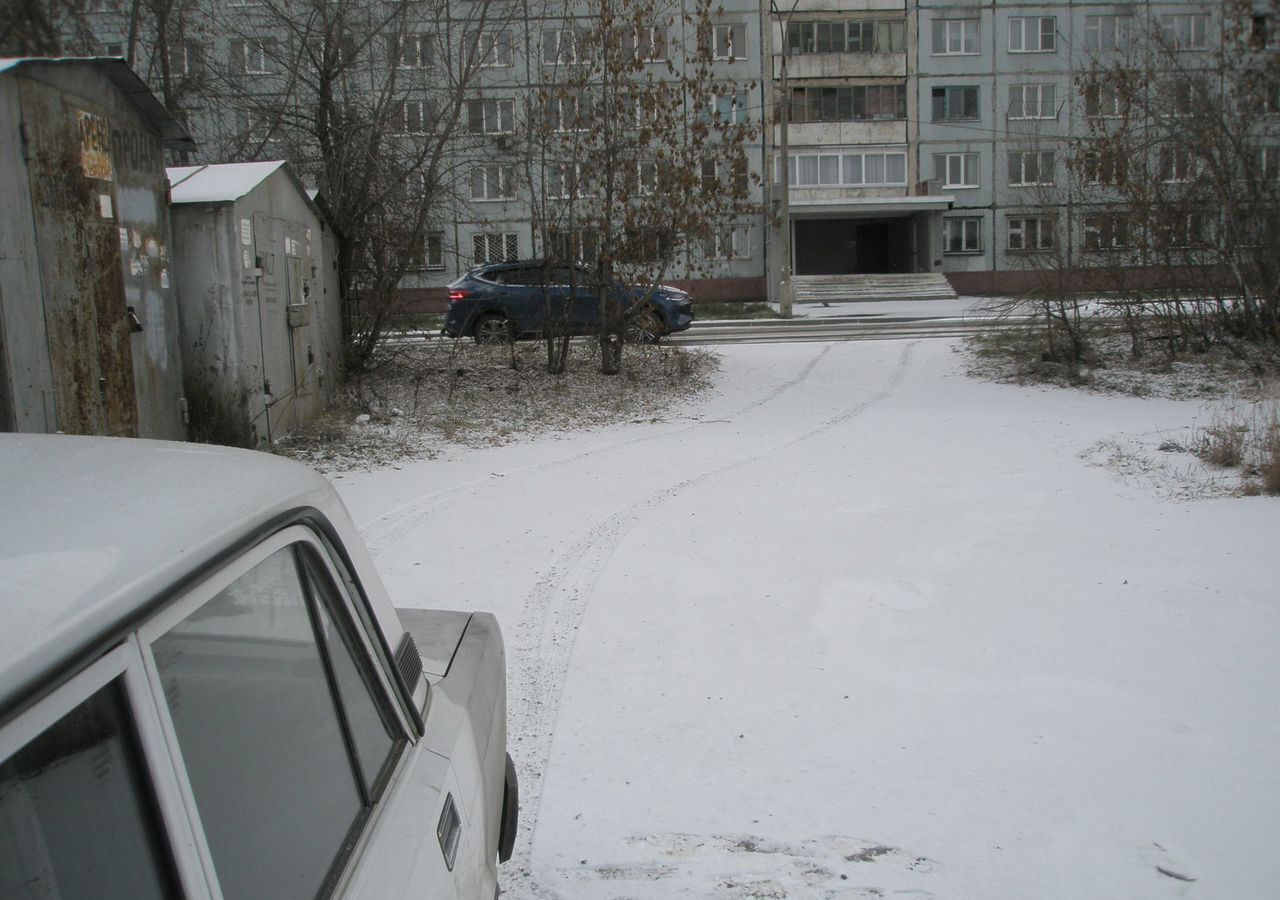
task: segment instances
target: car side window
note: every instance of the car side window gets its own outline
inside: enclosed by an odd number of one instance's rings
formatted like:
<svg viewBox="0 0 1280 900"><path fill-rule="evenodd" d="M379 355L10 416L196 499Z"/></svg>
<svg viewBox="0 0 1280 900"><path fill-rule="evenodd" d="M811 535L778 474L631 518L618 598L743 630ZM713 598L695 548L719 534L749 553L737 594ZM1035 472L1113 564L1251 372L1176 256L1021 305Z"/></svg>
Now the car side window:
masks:
<svg viewBox="0 0 1280 900"><path fill-rule="evenodd" d="M119 682L105 685L0 765L0 896L8 900L86 900L90 898L142 900L180 896L158 824L158 820Z"/></svg>
<svg viewBox="0 0 1280 900"><path fill-rule="evenodd" d="M517 268L504 271L496 274L495 279L498 283L506 285L523 285L529 283L529 270L522 268Z"/></svg>
<svg viewBox="0 0 1280 900"><path fill-rule="evenodd" d="M369 814L375 782L404 741L393 738L386 711L379 709L321 591L315 571L304 576L297 544L275 551L153 641L151 649L195 803L224 898L234 900L264 897L305 900L328 895L350 852L353 838Z"/></svg>

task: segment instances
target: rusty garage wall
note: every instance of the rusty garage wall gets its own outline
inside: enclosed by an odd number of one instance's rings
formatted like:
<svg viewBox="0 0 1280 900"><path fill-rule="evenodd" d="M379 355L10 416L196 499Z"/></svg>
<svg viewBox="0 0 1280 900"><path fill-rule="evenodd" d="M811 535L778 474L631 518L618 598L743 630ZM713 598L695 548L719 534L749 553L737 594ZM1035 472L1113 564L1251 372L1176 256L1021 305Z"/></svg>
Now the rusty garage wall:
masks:
<svg viewBox="0 0 1280 900"><path fill-rule="evenodd" d="M336 386L340 360L340 329L335 247L331 227L285 163L277 162L171 168L176 277L193 437L247 446L270 442L307 424L326 408Z"/></svg>
<svg viewBox="0 0 1280 900"><path fill-rule="evenodd" d="M4 173L4 268L0 286L6 389L0 424L7 429L181 439L187 436L183 416L177 312L171 284L170 242L160 118L168 114L139 105L138 94L126 90L137 80L120 60L31 60L5 66L0 75L0 163Z"/></svg>

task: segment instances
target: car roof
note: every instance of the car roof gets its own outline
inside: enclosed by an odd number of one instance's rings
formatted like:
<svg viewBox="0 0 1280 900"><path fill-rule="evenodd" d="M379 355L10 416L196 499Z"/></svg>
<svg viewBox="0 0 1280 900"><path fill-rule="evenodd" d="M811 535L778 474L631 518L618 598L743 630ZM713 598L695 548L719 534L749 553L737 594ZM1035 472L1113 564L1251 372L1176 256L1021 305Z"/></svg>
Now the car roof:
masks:
<svg viewBox="0 0 1280 900"><path fill-rule="evenodd" d="M0 519L0 712L76 664L90 650L133 626L154 604L199 569L291 511L310 508L345 520L345 511L328 481L305 467L264 453L201 445L132 439L0 434L0 493L6 512Z"/></svg>

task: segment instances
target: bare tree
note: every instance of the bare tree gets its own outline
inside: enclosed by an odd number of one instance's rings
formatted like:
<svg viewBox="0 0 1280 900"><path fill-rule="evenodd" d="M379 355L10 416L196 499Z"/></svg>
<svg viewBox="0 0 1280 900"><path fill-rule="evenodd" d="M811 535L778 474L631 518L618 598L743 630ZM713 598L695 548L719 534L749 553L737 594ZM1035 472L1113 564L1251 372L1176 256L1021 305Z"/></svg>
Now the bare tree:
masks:
<svg viewBox="0 0 1280 900"><path fill-rule="evenodd" d="M486 61L481 36L502 25L509 6L499 0L450 5L446 0L388 0L376 3L359 0L268 0L219 23L232 67L223 89L240 118L221 135L220 155L229 158L287 157L318 187L344 237L339 259L348 367L366 366L399 304L405 274L421 267L424 257L443 253L433 230L452 214L457 144L466 130L469 91Z"/></svg>
<svg viewBox="0 0 1280 900"><path fill-rule="evenodd" d="M1156 13L1150 22L1135 24L1118 51L1097 58L1079 80L1089 129L1074 158L1079 173L1110 172L1109 187L1118 208L1108 232L1105 218L1084 232L1085 246L1123 238L1138 263L1161 274L1162 296L1158 304L1142 299L1144 317L1155 319L1170 348L1201 347L1226 338L1280 342L1280 115L1280 0L1228 0L1201 12Z"/></svg>
<svg viewBox="0 0 1280 900"><path fill-rule="evenodd" d="M89 4L83 0L0 0L0 56L58 56L68 52L70 48L85 44L91 40L92 30L89 20Z"/></svg>
<svg viewBox="0 0 1280 900"><path fill-rule="evenodd" d="M542 79L532 92L524 155L544 257L554 263L589 262L589 285L599 302L598 342L603 373L618 373L628 329L643 332L653 311L643 296L636 304L620 284L645 286L649 294L675 266L698 270L704 244L737 220L759 210L749 196L760 175L751 172L746 149L760 134L760 119L749 107L755 83L719 79L716 59L732 55L735 30L717 29L710 0L678 4L664 0L598 0L586 7L548 8L537 50ZM568 345L562 330L548 330L548 363L554 372L562 369ZM587 285L570 284L570 306L577 291Z"/></svg>

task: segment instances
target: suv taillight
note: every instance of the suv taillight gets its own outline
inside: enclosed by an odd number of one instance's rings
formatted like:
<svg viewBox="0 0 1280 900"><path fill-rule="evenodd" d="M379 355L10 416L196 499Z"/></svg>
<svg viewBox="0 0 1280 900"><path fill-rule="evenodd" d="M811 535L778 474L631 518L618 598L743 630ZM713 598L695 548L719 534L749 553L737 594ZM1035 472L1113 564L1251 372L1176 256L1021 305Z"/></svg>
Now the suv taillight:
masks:
<svg viewBox="0 0 1280 900"><path fill-rule="evenodd" d="M450 290L448 297L450 303L459 301L469 296L470 292L459 290Z"/></svg>

